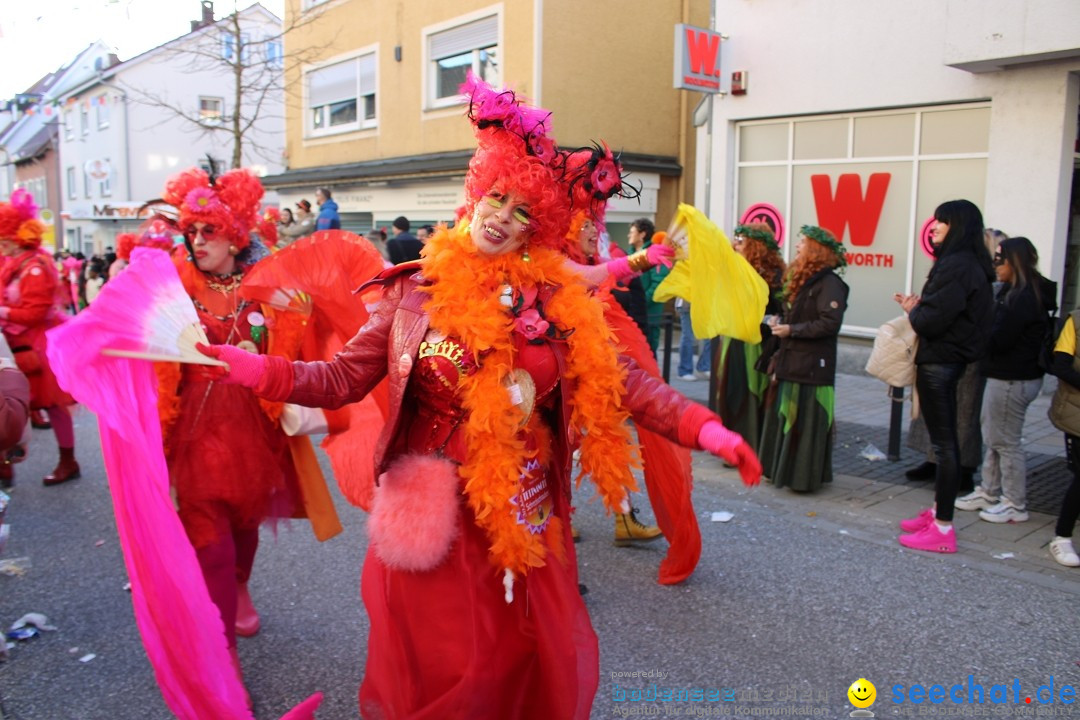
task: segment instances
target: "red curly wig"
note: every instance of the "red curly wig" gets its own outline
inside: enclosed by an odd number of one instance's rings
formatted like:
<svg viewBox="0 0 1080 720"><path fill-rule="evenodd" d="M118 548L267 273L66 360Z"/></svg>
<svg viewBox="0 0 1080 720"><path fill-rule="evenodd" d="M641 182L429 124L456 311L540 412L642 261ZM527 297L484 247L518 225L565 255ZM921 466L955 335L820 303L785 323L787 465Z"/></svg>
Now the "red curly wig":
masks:
<svg viewBox="0 0 1080 720"><path fill-rule="evenodd" d="M135 246L137 237L135 233L121 233L116 236L116 248L115 252L117 259L125 261L130 261L131 253Z"/></svg>
<svg viewBox="0 0 1080 720"><path fill-rule="evenodd" d="M528 228L529 243L557 249L562 246L570 220L570 197L550 166L534 155L527 154L525 145L519 137L501 128L490 127L477 132L479 147L470 162L465 184L466 202L466 217L471 216L478 201L486 194L493 191L521 196L528 205L532 219Z"/></svg>
<svg viewBox="0 0 1080 720"><path fill-rule="evenodd" d="M17 189L12 194L9 202L0 203L0 239L13 240L21 247L27 249L38 248L45 230L44 224L37 218L38 208L31 194L23 189Z"/></svg>
<svg viewBox="0 0 1080 720"><path fill-rule="evenodd" d="M231 170L213 179L202 169L191 167L168 180L162 196L163 200L178 210L178 227L182 233L196 222L202 222L215 227L223 237L240 250L249 244L251 231L255 227L264 190L258 178L246 169Z"/></svg>
<svg viewBox="0 0 1080 720"><path fill-rule="evenodd" d="M840 263L840 259L834 251L822 244L806 237L803 241L807 246L802 255L794 260L789 267L785 276L784 291L784 300L790 303L794 301L804 284L815 274L824 268L835 268ZM835 242L835 237L832 232L822 228L824 233Z"/></svg>
<svg viewBox="0 0 1080 720"><path fill-rule="evenodd" d="M783 276L785 269L785 264L779 253L771 248L763 241L753 236L744 235L742 254L749 263L769 285L771 292L779 289L780 280ZM751 223L744 226L750 229L765 233L772 237L772 229L765 223Z"/></svg>

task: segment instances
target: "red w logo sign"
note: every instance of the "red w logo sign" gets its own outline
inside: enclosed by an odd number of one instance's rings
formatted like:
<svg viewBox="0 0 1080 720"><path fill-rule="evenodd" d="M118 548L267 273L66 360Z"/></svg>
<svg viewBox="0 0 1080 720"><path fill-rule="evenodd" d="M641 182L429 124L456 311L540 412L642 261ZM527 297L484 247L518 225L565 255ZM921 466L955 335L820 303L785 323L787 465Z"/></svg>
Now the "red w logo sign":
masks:
<svg viewBox="0 0 1080 720"><path fill-rule="evenodd" d="M839 176L835 196L832 192L830 176L824 174L811 176L811 181L819 225L833 232L841 241L846 227L849 231L851 244L855 246L868 246L872 244L880 217L891 177L891 173L874 173L870 176L865 198L862 192L860 175L851 173Z"/></svg>
<svg viewBox="0 0 1080 720"><path fill-rule="evenodd" d="M698 75L720 76L719 50L721 37L717 34L708 32L692 27L685 27L686 42L692 73Z"/></svg>

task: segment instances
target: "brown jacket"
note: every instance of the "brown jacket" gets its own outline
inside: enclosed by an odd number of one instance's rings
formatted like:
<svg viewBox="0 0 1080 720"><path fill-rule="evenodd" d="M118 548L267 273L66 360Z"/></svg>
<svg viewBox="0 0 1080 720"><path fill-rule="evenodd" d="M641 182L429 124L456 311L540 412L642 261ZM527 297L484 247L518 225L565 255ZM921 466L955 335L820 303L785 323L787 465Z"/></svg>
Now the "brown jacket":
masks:
<svg viewBox="0 0 1080 720"><path fill-rule="evenodd" d="M784 321L791 326L791 336L782 339L776 360L775 375L780 380L816 386L826 386L835 384L838 336L846 309L849 287L831 270L825 269L810 277L799 291Z"/></svg>
<svg viewBox="0 0 1080 720"><path fill-rule="evenodd" d="M401 411L409 378L396 371L403 356L414 358L428 328L428 317L421 307L428 296L414 289L425 281L414 264L396 266L403 271L389 271L384 298L368 322L331 362L289 363L280 358L270 357L269 379L260 386L260 394L267 398L315 407L337 408L360 400L386 376L389 380L389 415L376 448L375 460L378 473L384 472L397 455L397 436L402 424ZM684 446L697 448L697 433L707 420L719 418L627 360L625 404L640 425ZM569 468L572 450L568 393L561 393L562 399L554 461L556 467Z"/></svg>

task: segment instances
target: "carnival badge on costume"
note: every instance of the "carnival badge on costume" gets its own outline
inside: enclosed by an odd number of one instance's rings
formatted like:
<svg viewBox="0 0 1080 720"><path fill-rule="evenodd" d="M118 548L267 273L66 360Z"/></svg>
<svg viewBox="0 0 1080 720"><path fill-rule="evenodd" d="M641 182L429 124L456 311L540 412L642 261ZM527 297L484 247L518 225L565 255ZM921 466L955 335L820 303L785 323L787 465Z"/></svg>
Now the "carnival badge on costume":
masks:
<svg viewBox="0 0 1080 720"><path fill-rule="evenodd" d="M553 502L547 480L546 468L534 457L527 460L519 477L519 491L510 501L517 511L516 520L534 535L542 533L548 527L553 511ZM535 455L536 445L535 438L530 434L526 449Z"/></svg>

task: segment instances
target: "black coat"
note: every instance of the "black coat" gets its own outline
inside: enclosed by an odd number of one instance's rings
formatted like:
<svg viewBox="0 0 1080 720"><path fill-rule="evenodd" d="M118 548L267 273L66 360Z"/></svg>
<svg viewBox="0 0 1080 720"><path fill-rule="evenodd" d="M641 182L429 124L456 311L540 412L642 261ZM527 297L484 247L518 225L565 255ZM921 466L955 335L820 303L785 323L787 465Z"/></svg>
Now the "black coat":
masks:
<svg viewBox="0 0 1080 720"><path fill-rule="evenodd" d="M994 316L987 355L981 363L982 374L990 378L1005 380L1031 380L1040 378L1044 374L1038 364L1039 355L1051 325L1050 316L1057 308L1056 298L1057 284L1042 278L1038 299L1032 286L1027 285L1010 299L1008 295L1012 286L1004 284L998 292L995 302Z"/></svg>
<svg viewBox="0 0 1080 720"><path fill-rule="evenodd" d="M985 355L989 344L994 308L991 279L978 259L972 252L955 252L939 259L932 268L924 285L918 305L909 313L909 320L919 339L915 364L934 363L969 363L981 360Z"/></svg>
<svg viewBox="0 0 1080 720"><path fill-rule="evenodd" d="M849 287L830 269L824 269L809 278L800 290L785 318L785 323L791 326L791 336L781 339L776 359L775 375L780 380L818 386L833 385L835 380L838 336L846 309Z"/></svg>
<svg viewBox="0 0 1080 720"><path fill-rule="evenodd" d="M390 261L395 265L420 259L420 252L423 247L423 243L418 238L407 232L402 232L387 241L387 250Z"/></svg>

